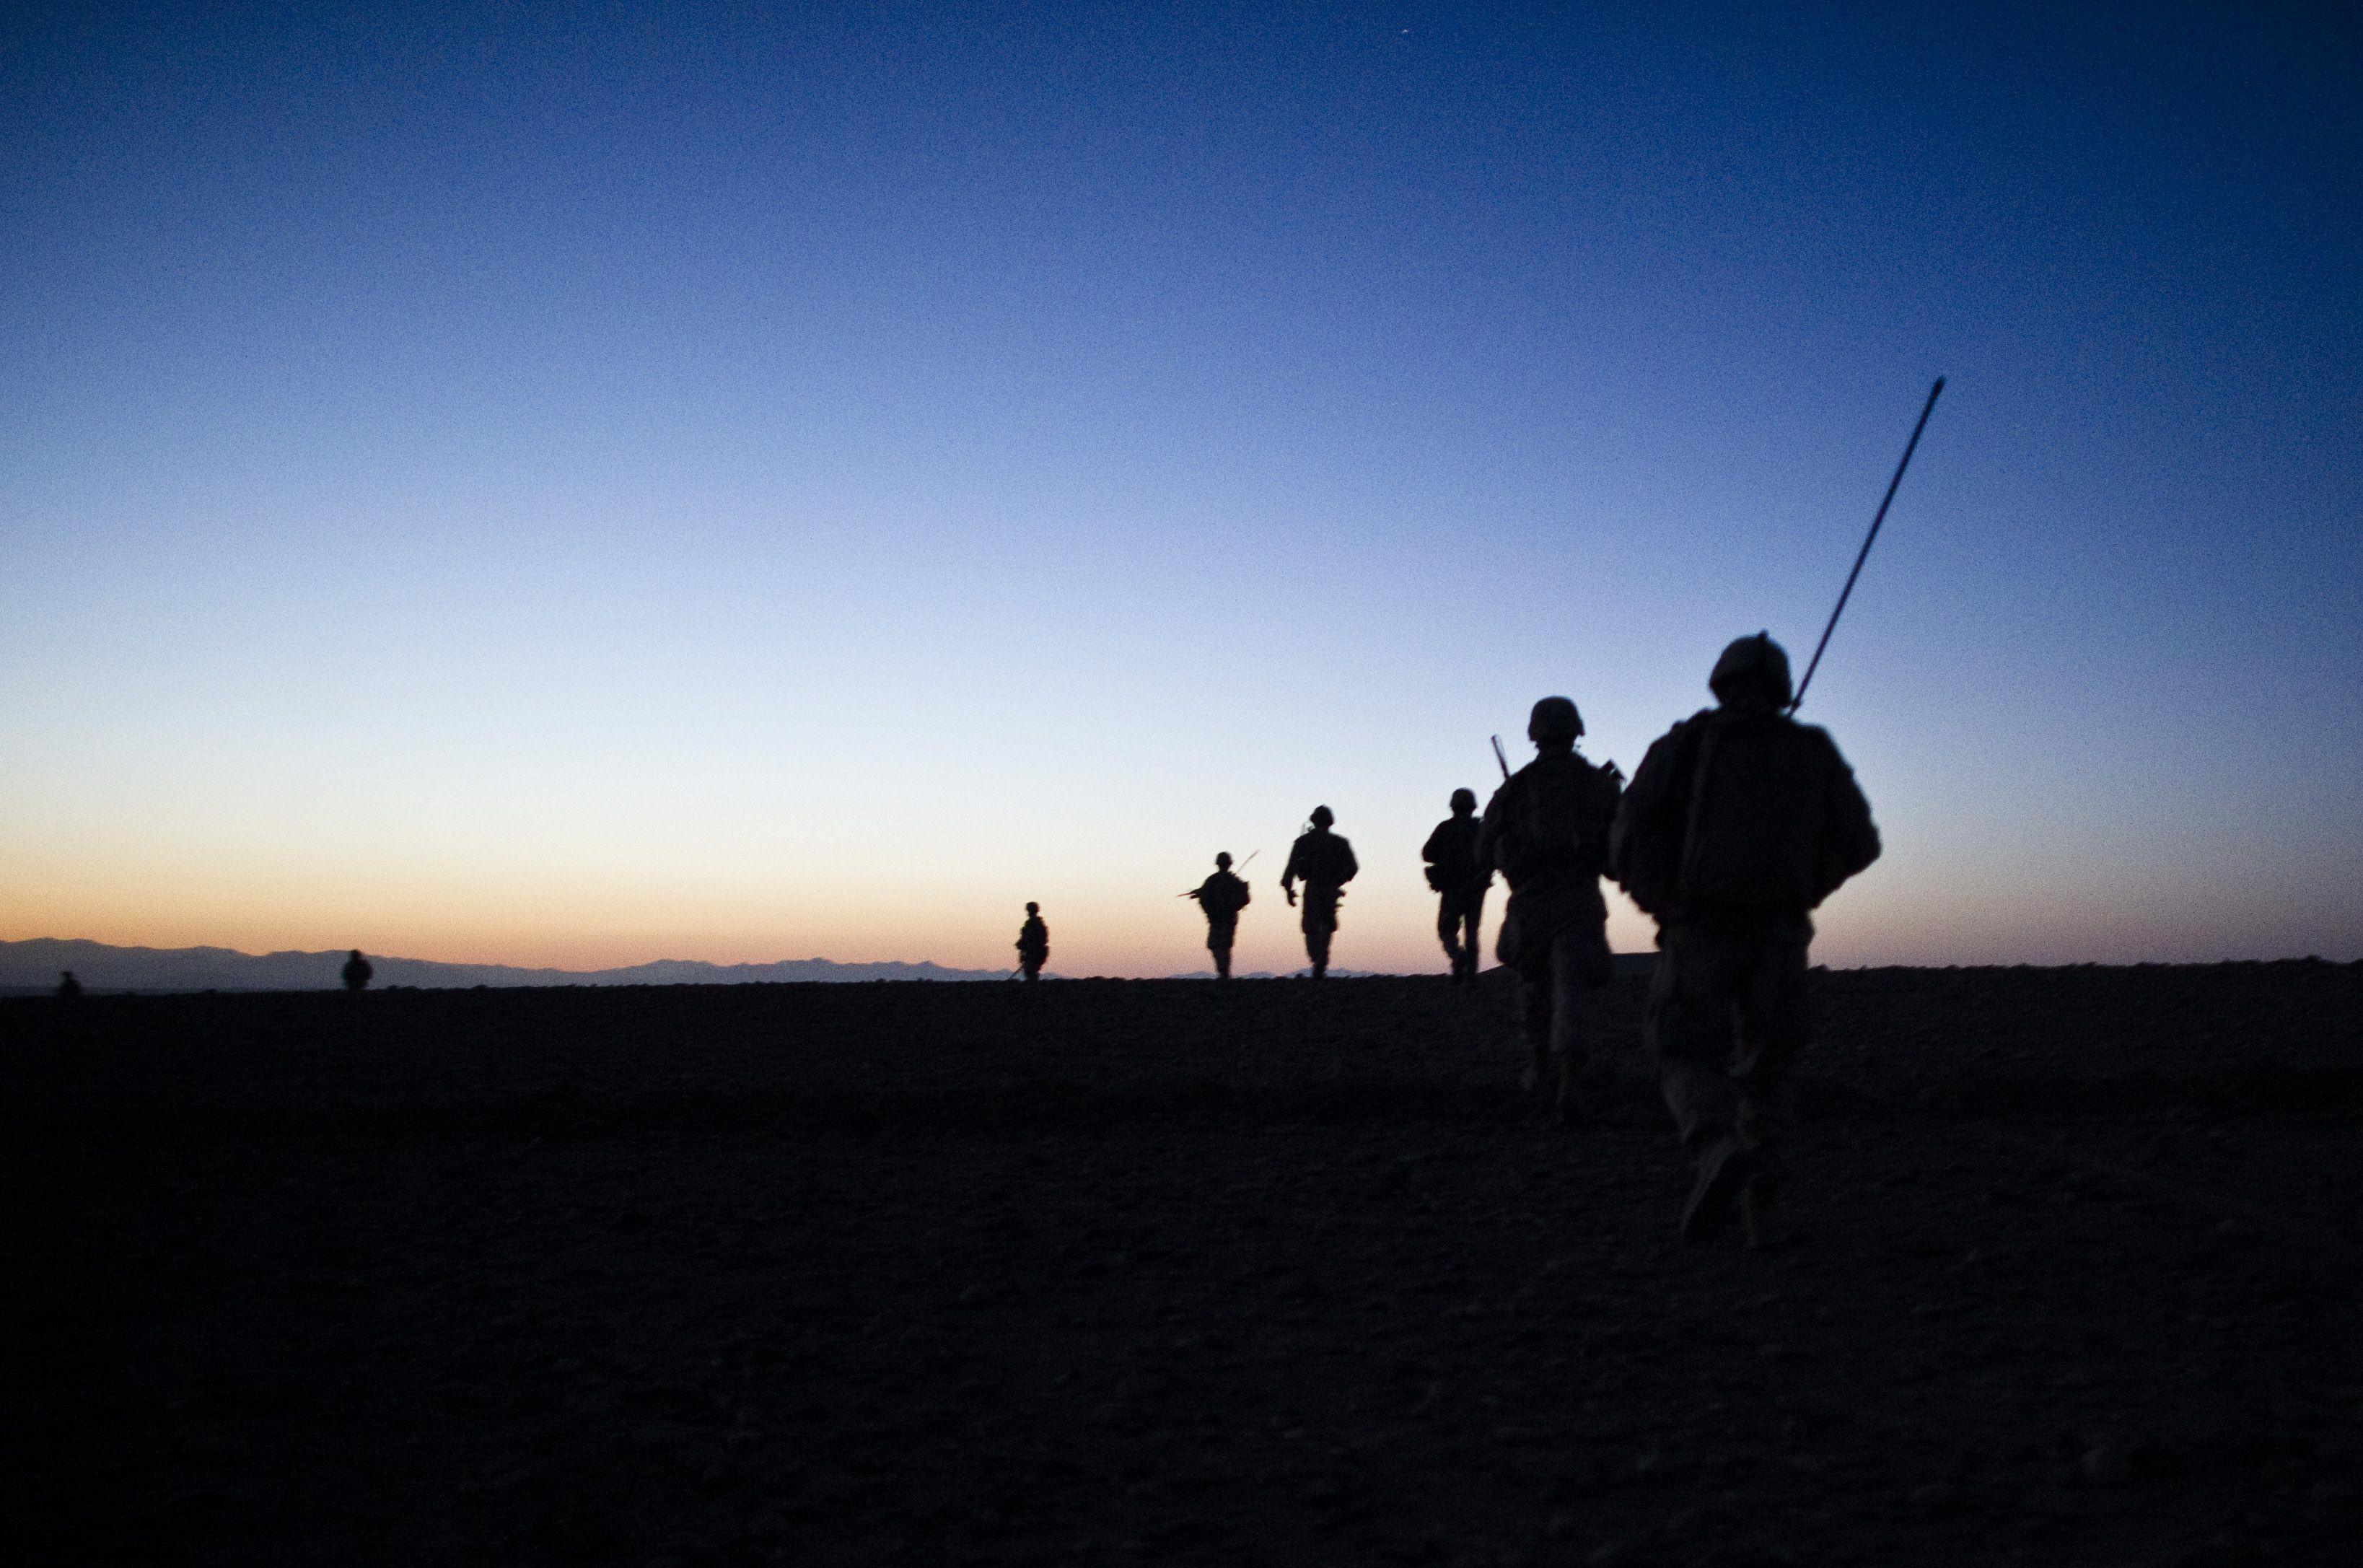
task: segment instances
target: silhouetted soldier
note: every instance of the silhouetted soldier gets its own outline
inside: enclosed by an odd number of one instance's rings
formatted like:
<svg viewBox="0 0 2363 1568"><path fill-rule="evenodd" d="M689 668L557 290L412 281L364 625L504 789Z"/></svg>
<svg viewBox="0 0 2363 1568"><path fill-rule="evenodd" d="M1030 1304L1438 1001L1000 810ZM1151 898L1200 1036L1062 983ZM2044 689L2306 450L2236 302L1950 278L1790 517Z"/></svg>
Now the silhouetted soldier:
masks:
<svg viewBox="0 0 2363 1568"><path fill-rule="evenodd" d="M1359 866L1348 840L1329 831L1335 816L1326 805L1316 806L1311 814L1311 828L1295 840L1280 883L1291 906L1299 902L1294 884L1304 883L1301 925L1314 980L1326 975L1343 885L1358 873Z"/></svg>
<svg viewBox="0 0 2363 1568"><path fill-rule="evenodd" d="M1473 791L1457 788L1448 800L1452 815L1434 828L1422 851L1428 885L1439 894L1438 936L1448 959L1454 982L1474 984L1480 962L1480 934L1484 899L1493 874L1492 866L1478 860L1476 850L1481 828Z"/></svg>
<svg viewBox="0 0 2363 1568"><path fill-rule="evenodd" d="M1703 1239L1726 1226L1737 1207L1752 1245L1769 1241L1792 1067L1812 1033L1806 975L1812 908L1877 858L1881 848L1868 803L1830 737L1789 717L1790 671L1784 651L1763 633L1734 641L1720 656L1708 683L1720 706L1681 722L1651 746L1626 795L1612 838L1612 871L1638 905L1659 921L1659 955L1644 1022L1666 1101L1698 1171L1681 1224L1685 1238Z"/></svg>
<svg viewBox="0 0 2363 1568"><path fill-rule="evenodd" d="M1614 766L1596 767L1574 751L1584 728L1575 704L1564 696L1548 696L1534 704L1527 731L1538 752L1535 760L1505 780L1488 805L1478 834L1477 859L1502 871L1511 889L1497 941L1497 957L1520 975L1523 1029L1533 1057L1522 1079L1528 1090L1551 1093L1550 1120L1564 1122L1578 1110L1578 1086L1588 1059L1589 991L1606 984L1614 969L1604 933L1606 906L1599 886L1622 783Z"/></svg>
<svg viewBox="0 0 2363 1568"><path fill-rule="evenodd" d="M1230 978L1231 955L1239 911L1252 900L1248 884L1230 871L1233 860L1227 852L1219 852L1215 858L1216 871L1186 895L1198 900L1208 923L1207 947L1213 957L1218 978Z"/></svg>
<svg viewBox="0 0 2363 1568"><path fill-rule="evenodd" d="M341 971L342 983L349 992L358 993L367 988L373 976L373 967L358 950L352 950Z"/></svg>
<svg viewBox="0 0 2363 1568"><path fill-rule="evenodd" d="M1029 902L1026 906L1027 917L1023 925L1015 945L1024 979L1028 982L1037 981L1049 953L1047 924L1040 918L1038 903Z"/></svg>
<svg viewBox="0 0 2363 1568"><path fill-rule="evenodd" d="M72 971L61 971L61 978L53 992L57 997L66 999L80 998L83 994L83 988Z"/></svg>

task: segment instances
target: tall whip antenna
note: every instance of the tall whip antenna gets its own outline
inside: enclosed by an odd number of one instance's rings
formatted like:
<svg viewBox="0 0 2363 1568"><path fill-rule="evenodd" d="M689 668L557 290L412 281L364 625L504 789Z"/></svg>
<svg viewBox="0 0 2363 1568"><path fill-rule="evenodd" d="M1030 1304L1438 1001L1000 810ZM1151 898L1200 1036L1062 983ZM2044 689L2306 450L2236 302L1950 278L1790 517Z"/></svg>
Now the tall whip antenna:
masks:
<svg viewBox="0 0 2363 1568"><path fill-rule="evenodd" d="M1847 579L1788 710L1792 713L1801 706L1805 693L1846 605L1936 403L1946 384L1941 375L1935 382Z"/></svg>

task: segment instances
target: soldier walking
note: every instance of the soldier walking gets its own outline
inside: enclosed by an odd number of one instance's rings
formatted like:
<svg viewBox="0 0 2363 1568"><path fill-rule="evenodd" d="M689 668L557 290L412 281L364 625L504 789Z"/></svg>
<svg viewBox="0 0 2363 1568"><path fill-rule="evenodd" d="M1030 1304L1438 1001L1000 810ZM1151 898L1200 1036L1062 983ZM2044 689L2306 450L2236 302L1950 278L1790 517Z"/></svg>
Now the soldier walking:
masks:
<svg viewBox="0 0 2363 1568"><path fill-rule="evenodd" d="M1026 906L1026 918L1022 926L1015 946L1024 980L1029 983L1037 981L1048 955L1048 937L1047 926L1040 917L1038 903L1029 901Z"/></svg>
<svg viewBox="0 0 2363 1568"><path fill-rule="evenodd" d="M349 992L358 993L366 989L373 977L373 967L359 950L350 950L349 956L340 971L343 986Z"/></svg>
<svg viewBox="0 0 2363 1568"><path fill-rule="evenodd" d="M1584 728L1576 705L1565 696L1548 696L1534 704L1527 731L1538 755L1504 781L1489 803L1480 827L1476 856L1481 864L1499 867L1511 888L1496 949L1501 962L1515 967L1520 976L1523 1030L1533 1057L1521 1080L1529 1091L1551 1095L1547 1121L1564 1124L1579 1111L1579 1084L1588 1059L1589 992L1606 984L1614 971L1604 930L1606 906L1599 886L1622 783L1613 764L1597 768L1575 751Z"/></svg>
<svg viewBox="0 0 2363 1568"><path fill-rule="evenodd" d="M1612 835L1612 874L1658 923L1659 953L1644 1024L1663 1094L1697 1173L1681 1221L1684 1237L1701 1240L1727 1228L1736 1209L1751 1246L1772 1242L1792 1063L1812 1035L1806 973L1812 909L1880 855L1880 844L1868 802L1827 733L1790 717L1791 677L1785 651L1763 632L1729 644L1708 680L1718 705L1679 723L1650 747L1625 796Z"/></svg>
<svg viewBox="0 0 2363 1568"><path fill-rule="evenodd" d="M1309 830L1296 838L1280 882L1290 906L1299 905L1295 883L1304 882L1301 926L1314 980L1325 977L1337 920L1337 911L1344 884L1353 879L1359 868L1348 840L1330 830L1335 819L1330 808L1322 804L1311 812Z"/></svg>
<svg viewBox="0 0 2363 1568"><path fill-rule="evenodd" d="M1429 886L1439 895L1438 936L1450 964L1453 983L1474 985L1480 962L1480 934L1484 899L1494 872L1477 858L1477 840L1481 829L1473 791L1460 787L1448 797L1451 815L1434 828L1421 851Z"/></svg>
<svg viewBox="0 0 2363 1568"><path fill-rule="evenodd" d="M1231 978L1231 956L1239 912L1252 900L1248 884L1230 870L1234 860L1228 852L1219 852L1215 858L1216 870L1197 887L1185 895L1198 900L1208 924L1206 945L1213 958L1218 979Z"/></svg>

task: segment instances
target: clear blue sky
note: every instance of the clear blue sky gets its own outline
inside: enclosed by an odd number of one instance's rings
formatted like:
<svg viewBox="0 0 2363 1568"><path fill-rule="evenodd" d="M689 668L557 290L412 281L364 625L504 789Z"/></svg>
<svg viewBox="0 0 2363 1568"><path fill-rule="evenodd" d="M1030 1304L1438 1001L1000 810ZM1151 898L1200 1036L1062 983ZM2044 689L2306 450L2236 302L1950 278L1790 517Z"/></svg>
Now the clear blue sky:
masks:
<svg viewBox="0 0 2363 1568"><path fill-rule="evenodd" d="M1457 6L692 8L652 6L444 14L144 9L6 21L0 50L0 936L368 949L422 957L585 964L668 957L1006 960L1025 898L1045 903L1061 972L1168 973L1204 963L1189 887L1217 849L1259 850L1241 967L1302 962L1270 875L1308 809L1326 800L1364 858L1337 950L1345 967L1440 968L1415 851L1454 785L1484 787L1535 696L1573 695L1597 756L1624 761L1695 706L1722 642L1763 627L1806 656L1933 375L1950 384L1807 706L1857 764L1890 852L1825 909L1819 955L1833 963L2363 955L2363 49L2330 8L2128 9L2101 23L2043 10L1730 7L1578 18ZM1646 946L1647 924L1620 906L1617 945Z"/></svg>

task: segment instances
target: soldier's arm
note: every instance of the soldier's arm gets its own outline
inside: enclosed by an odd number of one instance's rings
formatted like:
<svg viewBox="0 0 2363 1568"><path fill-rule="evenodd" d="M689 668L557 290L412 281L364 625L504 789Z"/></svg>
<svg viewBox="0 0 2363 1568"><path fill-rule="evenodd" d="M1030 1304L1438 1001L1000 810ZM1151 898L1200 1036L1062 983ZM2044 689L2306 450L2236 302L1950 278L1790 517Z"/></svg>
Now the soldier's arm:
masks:
<svg viewBox="0 0 2363 1568"><path fill-rule="evenodd" d="M1480 826L1471 846L1471 859L1476 866L1490 873L1495 868L1495 856L1500 837L1503 801L1510 789L1506 781L1491 797L1480 820Z"/></svg>
<svg viewBox="0 0 2363 1568"><path fill-rule="evenodd" d="M1624 796L1623 778L1612 763L1595 771L1592 785L1593 794L1590 819L1593 831L1600 835L1595 848L1604 858Z"/></svg>
<svg viewBox="0 0 2363 1568"><path fill-rule="evenodd" d="M1823 829L1816 903L1875 862L1883 847L1867 799L1842 756L1825 736L1827 772L1823 807Z"/></svg>
<svg viewBox="0 0 2363 1568"><path fill-rule="evenodd" d="M1680 725L1650 745L1629 784L1621 789L1616 812L1609 830L1607 874L1647 910L1660 889L1647 888L1647 841L1670 790L1681 728Z"/></svg>

